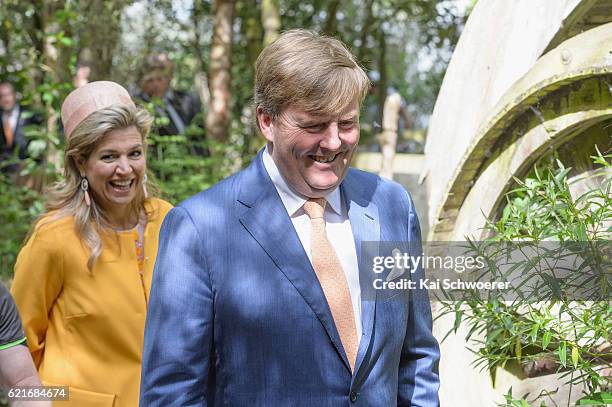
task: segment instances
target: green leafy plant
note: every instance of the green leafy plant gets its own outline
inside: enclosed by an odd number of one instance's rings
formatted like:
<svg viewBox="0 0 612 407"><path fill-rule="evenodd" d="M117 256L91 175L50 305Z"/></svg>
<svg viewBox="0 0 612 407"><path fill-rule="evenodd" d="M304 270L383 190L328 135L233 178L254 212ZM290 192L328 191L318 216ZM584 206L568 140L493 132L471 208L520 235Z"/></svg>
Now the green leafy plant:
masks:
<svg viewBox="0 0 612 407"><path fill-rule="evenodd" d="M211 186L240 168L242 164L242 156L237 167L231 166L230 157L239 155L232 144L213 143L205 141L198 141L187 134L185 135L163 136L154 135L150 137L152 143L147 160L148 166L161 192L162 197L175 204Z"/></svg>
<svg viewBox="0 0 612 407"><path fill-rule="evenodd" d="M577 405L605 405L610 399L612 348L610 335L612 330L610 239L612 235L612 196L611 155L603 155L598 151L592 158L596 168L588 176L569 182L570 169L559 162L537 166L525 180L515 179L518 187L507 194L507 204L498 220L487 223L489 238L482 242L469 242L469 249L487 258L487 266L480 278L509 279L515 278L510 297L491 291L485 299L478 293L466 293L459 302L443 302L444 312L455 315L454 333L462 325L469 327L466 339L475 347L475 365L480 368L488 368L494 380L496 369L512 363L522 369L524 376L529 377L558 372L571 388L578 386L585 393ZM553 400L552 393L544 390L527 402L528 395L516 400L509 389L504 406L545 406ZM573 182L590 183L590 188L577 196Z"/></svg>
<svg viewBox="0 0 612 407"><path fill-rule="evenodd" d="M0 205L3 209L0 212L0 224L2 224L0 239L0 278L4 280L8 279L12 274L13 266L22 243L33 221L42 210L42 202L40 194L26 187L17 185L13 182L4 174L0 173Z"/></svg>

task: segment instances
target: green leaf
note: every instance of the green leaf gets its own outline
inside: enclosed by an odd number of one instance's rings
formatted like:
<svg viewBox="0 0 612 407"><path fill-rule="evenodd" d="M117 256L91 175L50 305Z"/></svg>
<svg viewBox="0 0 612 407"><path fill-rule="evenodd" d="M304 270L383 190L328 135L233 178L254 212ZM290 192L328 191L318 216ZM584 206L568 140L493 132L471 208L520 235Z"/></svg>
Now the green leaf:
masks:
<svg viewBox="0 0 612 407"><path fill-rule="evenodd" d="M571 356L573 365L576 366L578 365L579 357L580 357L578 349L576 346L572 346Z"/></svg>
<svg viewBox="0 0 612 407"><path fill-rule="evenodd" d="M515 348L515 354L517 358L518 361L520 361L522 354L522 348L521 337L519 336L516 337Z"/></svg>
<svg viewBox="0 0 612 407"><path fill-rule="evenodd" d="M541 276L545 281L547 285L547 286L553 291L549 294L552 295L552 299L559 300L563 298L563 293L558 280L554 277L550 275L546 274L541 274Z"/></svg>
<svg viewBox="0 0 612 407"><path fill-rule="evenodd" d="M462 310L457 310L455 313L455 318L454 325L453 329L456 334L461 323L463 312Z"/></svg>
<svg viewBox="0 0 612 407"><path fill-rule="evenodd" d="M577 240L580 241L586 241L587 239L586 227L584 223L580 223L575 226L575 231Z"/></svg>
<svg viewBox="0 0 612 407"><path fill-rule="evenodd" d="M65 46L70 46L74 44L74 42L71 38L67 37L61 37L60 40L61 44Z"/></svg>
<svg viewBox="0 0 612 407"><path fill-rule="evenodd" d="M558 353L561 365L566 368L567 362L567 346L565 341L562 341L558 349Z"/></svg>
<svg viewBox="0 0 612 407"><path fill-rule="evenodd" d="M566 168L565 167L563 163L558 159L556 159L557 166L562 170Z"/></svg>
<svg viewBox="0 0 612 407"><path fill-rule="evenodd" d="M534 343L536 342L538 330L539 330L539 324L534 324L530 332L531 341Z"/></svg>
<svg viewBox="0 0 612 407"><path fill-rule="evenodd" d="M546 349L550 343L552 336L552 332L550 331L548 331L544 333L542 341L542 345L543 349Z"/></svg>
<svg viewBox="0 0 612 407"><path fill-rule="evenodd" d="M600 393L595 393L582 398L578 400L576 404L580 406L589 405L604 405L612 403L612 393L608 392L602 392Z"/></svg>

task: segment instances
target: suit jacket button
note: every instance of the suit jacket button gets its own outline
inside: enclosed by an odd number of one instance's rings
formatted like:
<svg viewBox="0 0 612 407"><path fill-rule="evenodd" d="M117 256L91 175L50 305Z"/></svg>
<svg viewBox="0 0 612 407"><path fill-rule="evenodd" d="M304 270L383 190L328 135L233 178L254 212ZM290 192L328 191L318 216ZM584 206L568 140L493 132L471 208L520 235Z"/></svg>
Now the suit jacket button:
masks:
<svg viewBox="0 0 612 407"><path fill-rule="evenodd" d="M351 391L349 397L350 395L350 400L353 404L354 403L356 402L358 397L358 393L357 393L353 391Z"/></svg>

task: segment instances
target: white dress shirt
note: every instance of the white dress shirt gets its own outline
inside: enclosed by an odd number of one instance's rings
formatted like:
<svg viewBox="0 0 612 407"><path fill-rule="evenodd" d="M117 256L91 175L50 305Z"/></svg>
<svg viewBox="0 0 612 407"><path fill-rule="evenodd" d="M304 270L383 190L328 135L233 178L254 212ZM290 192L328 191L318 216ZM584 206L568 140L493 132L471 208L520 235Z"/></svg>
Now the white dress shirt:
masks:
<svg viewBox="0 0 612 407"><path fill-rule="evenodd" d="M362 334L361 311L361 292L359 282L358 260L352 230L348 216L348 211L342 199L339 187L325 196L327 203L323 217L326 223L326 231L328 239L333 247L341 264L346 277L353 307L358 340ZM280 173L274 161L270 155L266 146L263 155L263 163L284 205L296 231L303 247L312 264L311 244L310 240L311 232L311 221L304 211L303 206L307 199L296 193L290 188Z"/></svg>
<svg viewBox="0 0 612 407"><path fill-rule="evenodd" d="M11 111L3 112L3 116L2 118L3 122L9 121L8 122L10 125L13 132L15 132L19 115L20 110L18 105L15 105L15 106Z"/></svg>

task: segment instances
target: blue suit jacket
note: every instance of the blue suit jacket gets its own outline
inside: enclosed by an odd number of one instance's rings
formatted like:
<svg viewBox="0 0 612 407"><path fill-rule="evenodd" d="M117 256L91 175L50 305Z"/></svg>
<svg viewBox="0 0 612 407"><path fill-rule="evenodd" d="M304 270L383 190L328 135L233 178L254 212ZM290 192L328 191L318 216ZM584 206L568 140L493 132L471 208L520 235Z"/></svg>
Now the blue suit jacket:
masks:
<svg viewBox="0 0 612 407"><path fill-rule="evenodd" d="M428 301L403 301L365 297L362 302L363 335L360 341L355 370L352 374L324 294L285 208L263 165L261 153L249 167L179 205L168 214L162 227L146 325L141 386L141 406L339 406L437 406L439 347L431 332L431 311ZM363 241L416 241L420 249L420 229L411 198L401 186L365 172L350 169L340 188L347 207L358 254ZM359 284L371 284L366 276Z"/></svg>

